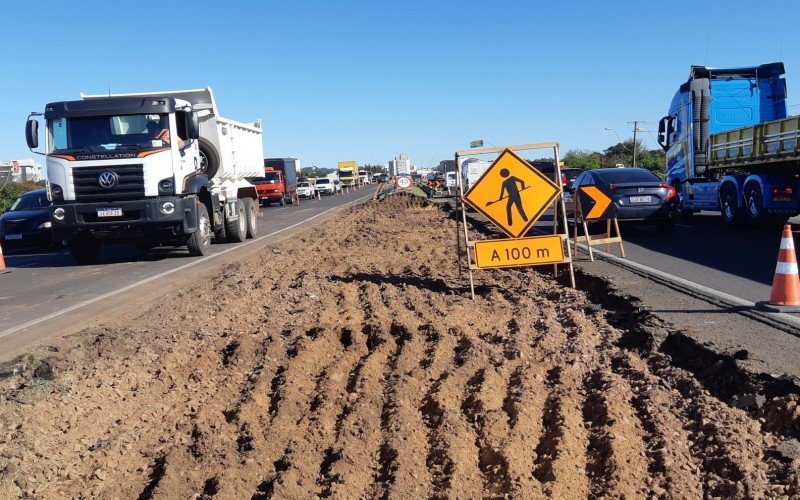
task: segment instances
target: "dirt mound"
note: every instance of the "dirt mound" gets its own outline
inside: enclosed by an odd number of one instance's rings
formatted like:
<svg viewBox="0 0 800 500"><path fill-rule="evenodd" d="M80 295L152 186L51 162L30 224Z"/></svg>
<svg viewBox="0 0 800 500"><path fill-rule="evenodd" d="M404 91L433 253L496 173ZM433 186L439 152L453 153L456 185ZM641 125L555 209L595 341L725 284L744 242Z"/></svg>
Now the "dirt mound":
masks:
<svg viewBox="0 0 800 500"><path fill-rule="evenodd" d="M796 459L778 452L790 436L765 433L759 421L711 396L690 373L671 365L669 356L653 353L643 356L616 345L624 333L608 325L602 309L588 301L587 296L531 269L481 272L476 301L471 301L455 261L455 221L441 211L399 196L356 208L337 220L267 249L255 258L226 268L206 282L162 301L135 322L81 332L66 350L34 354L26 367L0 381L0 492L10 496L28 494L46 498L102 496L187 498L436 497L729 497L800 496ZM46 379L32 373L46 362Z"/></svg>

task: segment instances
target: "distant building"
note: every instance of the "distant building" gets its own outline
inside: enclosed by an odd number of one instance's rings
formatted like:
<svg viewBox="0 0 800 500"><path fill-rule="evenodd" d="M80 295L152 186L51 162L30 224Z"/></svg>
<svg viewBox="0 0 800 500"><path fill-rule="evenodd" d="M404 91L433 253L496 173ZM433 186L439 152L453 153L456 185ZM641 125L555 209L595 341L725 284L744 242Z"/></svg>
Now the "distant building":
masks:
<svg viewBox="0 0 800 500"><path fill-rule="evenodd" d="M455 160L443 160L439 162L437 170L440 172L449 172L457 170Z"/></svg>
<svg viewBox="0 0 800 500"><path fill-rule="evenodd" d="M389 160L389 172L391 176L397 175L401 173L410 173L411 169L411 165L407 155L403 154L395 156L394 160Z"/></svg>
<svg viewBox="0 0 800 500"><path fill-rule="evenodd" d="M20 183L25 182L36 182L41 180L42 170L41 165L37 163L32 159L25 159L23 160L16 160L0 162L0 181L9 180Z"/></svg>

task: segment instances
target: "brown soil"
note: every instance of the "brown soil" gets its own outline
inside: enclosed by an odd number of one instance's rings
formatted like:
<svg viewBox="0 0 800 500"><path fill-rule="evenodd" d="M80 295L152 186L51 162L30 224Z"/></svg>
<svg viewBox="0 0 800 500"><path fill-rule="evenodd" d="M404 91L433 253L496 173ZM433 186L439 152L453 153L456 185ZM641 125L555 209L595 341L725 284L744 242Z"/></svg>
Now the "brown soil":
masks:
<svg viewBox="0 0 800 500"><path fill-rule="evenodd" d="M607 323L605 311L591 303L584 292L569 289L545 273L530 269L480 272L477 300L471 300L454 260L455 222L442 211L393 197L383 203L360 206L333 222L294 237L154 305L137 321L88 330L70 339L67 348L34 351L0 382L0 495L49 498L86 497L152 498L475 497L566 498L655 496L661 498L800 496L796 463L773 450L798 434L798 426L776 425L782 432L772 434L769 419L759 420L709 394L691 372L674 367L669 356L655 352L641 354L616 345L624 333ZM797 401L770 414L800 423Z"/></svg>

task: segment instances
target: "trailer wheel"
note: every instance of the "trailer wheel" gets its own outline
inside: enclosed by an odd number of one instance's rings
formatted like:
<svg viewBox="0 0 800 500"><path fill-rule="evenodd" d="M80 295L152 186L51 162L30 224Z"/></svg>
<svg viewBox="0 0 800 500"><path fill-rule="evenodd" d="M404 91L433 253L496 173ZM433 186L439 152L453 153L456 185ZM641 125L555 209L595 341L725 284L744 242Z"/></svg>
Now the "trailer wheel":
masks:
<svg viewBox="0 0 800 500"><path fill-rule="evenodd" d="M737 192L732 183L725 183L720 189L719 197L720 207L724 221L730 225L737 225L741 223L742 216L740 207L739 209Z"/></svg>
<svg viewBox="0 0 800 500"><path fill-rule="evenodd" d="M228 237L228 241L236 243L245 241L247 229L247 217L243 201L239 198L235 203L237 215L237 219L232 221L226 219L225 228Z"/></svg>
<svg viewBox="0 0 800 500"><path fill-rule="evenodd" d="M745 186L745 196L746 214L749 222L753 224L759 224L765 222L766 217L763 206L763 198L761 190L758 184L751 182Z"/></svg>
<svg viewBox="0 0 800 500"><path fill-rule="evenodd" d="M73 259L80 264L91 264L97 262L101 249L101 244L93 239L85 239L71 238L68 242L68 248Z"/></svg>
<svg viewBox="0 0 800 500"><path fill-rule="evenodd" d="M187 245L190 255L195 256L203 256L209 253L211 242L211 224L207 210L204 204L198 204L198 229L187 238Z"/></svg>
<svg viewBox="0 0 800 500"><path fill-rule="evenodd" d="M257 212L256 205L252 199L246 198L243 200L245 209L247 222L246 238L254 238L257 234Z"/></svg>

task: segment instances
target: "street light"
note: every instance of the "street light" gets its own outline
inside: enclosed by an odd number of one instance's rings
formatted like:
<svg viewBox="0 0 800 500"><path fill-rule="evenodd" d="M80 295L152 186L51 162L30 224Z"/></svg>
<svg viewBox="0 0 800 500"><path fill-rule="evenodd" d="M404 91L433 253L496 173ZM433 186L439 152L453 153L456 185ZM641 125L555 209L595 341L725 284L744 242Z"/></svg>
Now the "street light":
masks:
<svg viewBox="0 0 800 500"><path fill-rule="evenodd" d="M608 131L613 131L617 136L620 143L623 143L623 141L616 130L613 128L605 127L605 130Z"/></svg>

